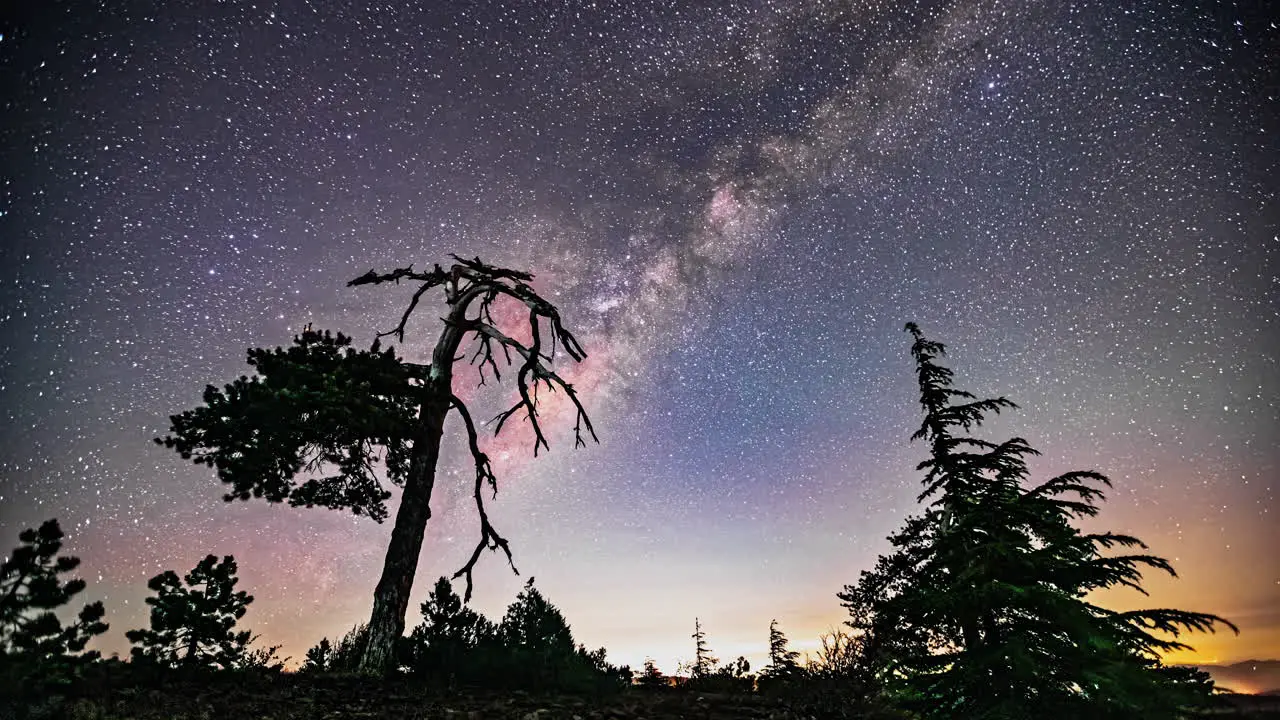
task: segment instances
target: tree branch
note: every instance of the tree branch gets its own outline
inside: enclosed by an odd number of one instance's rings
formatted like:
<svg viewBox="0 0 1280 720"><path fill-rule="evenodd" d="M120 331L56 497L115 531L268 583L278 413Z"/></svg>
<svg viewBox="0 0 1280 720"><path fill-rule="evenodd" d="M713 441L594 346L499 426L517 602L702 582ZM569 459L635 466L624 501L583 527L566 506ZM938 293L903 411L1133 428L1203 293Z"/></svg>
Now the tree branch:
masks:
<svg viewBox="0 0 1280 720"><path fill-rule="evenodd" d="M479 449L477 432L472 418L465 404L455 396L451 396L451 403L463 419L467 434L470 450L474 460L476 473L474 488L474 497L481 524L481 537L467 563L453 575L453 580L465 575L466 583L464 602L468 602L471 598L473 586L472 570L485 549L495 550L500 549L504 552L511 568L515 574L520 575L514 564L512 554L507 540L499 535L490 522L483 502L482 489L485 482L489 484L496 498L496 481L488 456Z"/></svg>
<svg viewBox="0 0 1280 720"><path fill-rule="evenodd" d="M505 349L513 350L525 360L516 376L520 399L514 406L496 415L492 422L496 421L495 436L508 419L523 407L535 433L534 453L536 457L540 447L549 448L537 416L535 395L531 395L528 380L532 375L534 394L540 382L554 392L557 387L564 391L576 408L575 429L575 447L586 446L582 431L584 427L594 441L599 442L591 422L572 385L542 363L543 356L539 354L540 337L536 313L531 311L530 320L534 341L530 348L503 333L491 325L471 318L460 326L465 330L475 332L483 346L495 341ZM492 363L491 349L484 352Z"/></svg>
<svg viewBox="0 0 1280 720"><path fill-rule="evenodd" d="M412 266L396 269L389 273L380 274L371 269L365 274L348 282L348 287L369 284L378 284L386 282L394 282L398 284L401 279L417 280L423 283L413 295L397 326L389 331L378 333L377 338L393 335L403 344L406 324L424 294L430 289L442 285L450 279L450 275L437 264L432 271L425 273L413 272Z"/></svg>

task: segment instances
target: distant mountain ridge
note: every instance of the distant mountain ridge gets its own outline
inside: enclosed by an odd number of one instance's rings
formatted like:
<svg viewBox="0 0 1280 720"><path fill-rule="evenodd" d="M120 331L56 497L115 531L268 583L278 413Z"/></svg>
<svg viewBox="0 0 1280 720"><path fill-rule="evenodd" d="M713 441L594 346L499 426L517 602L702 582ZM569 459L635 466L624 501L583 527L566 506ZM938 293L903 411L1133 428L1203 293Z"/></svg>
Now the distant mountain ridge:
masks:
<svg viewBox="0 0 1280 720"><path fill-rule="evenodd" d="M1220 687L1243 693L1274 695L1280 694L1280 660L1250 660L1224 665L1200 665L1196 666L1210 674L1216 684Z"/></svg>

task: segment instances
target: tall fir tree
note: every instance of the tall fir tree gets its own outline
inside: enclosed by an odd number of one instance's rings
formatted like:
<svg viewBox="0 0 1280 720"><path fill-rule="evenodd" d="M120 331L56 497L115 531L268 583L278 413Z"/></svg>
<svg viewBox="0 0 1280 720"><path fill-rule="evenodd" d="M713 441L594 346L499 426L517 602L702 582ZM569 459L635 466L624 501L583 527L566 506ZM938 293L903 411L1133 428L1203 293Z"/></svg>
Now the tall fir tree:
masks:
<svg viewBox="0 0 1280 720"><path fill-rule="evenodd" d="M1171 718L1207 702L1212 686L1204 674L1162 665L1161 653L1189 647L1177 639L1184 632L1236 626L1215 615L1167 609L1115 612L1088 601L1088 593L1122 585L1141 591L1143 568L1174 573L1168 561L1150 554L1104 555L1111 548L1146 548L1137 538L1112 532L1083 534L1071 522L1096 514L1109 479L1095 471L1073 471L1033 485L1025 458L1038 453L1019 437L998 444L970 436L987 414L1017 407L1005 397L981 400L952 387L952 371L936 363L946 350L908 323L925 419L913 438L930 442L930 457L922 463L925 509L890 539L894 550L839 595L861 640L864 662L891 697L927 718L1011 719L1092 717L1102 720Z"/></svg>
<svg viewBox="0 0 1280 720"><path fill-rule="evenodd" d="M151 606L149 628L127 631L126 636L134 644L132 655L138 661L155 663L168 668L199 668L232 669L245 665L253 635L249 630L237 631L235 625L244 615L253 598L244 591L235 591L237 566L233 556L228 555L220 561L213 555L208 555L181 579L171 570L152 577L147 586L157 594L144 601Z"/></svg>
<svg viewBox="0 0 1280 720"><path fill-rule="evenodd" d="M712 653L708 646L705 632L702 628L699 618L695 618L695 633L691 636L695 641L695 655L693 663L689 667L691 681L709 676L714 670L719 661Z"/></svg>

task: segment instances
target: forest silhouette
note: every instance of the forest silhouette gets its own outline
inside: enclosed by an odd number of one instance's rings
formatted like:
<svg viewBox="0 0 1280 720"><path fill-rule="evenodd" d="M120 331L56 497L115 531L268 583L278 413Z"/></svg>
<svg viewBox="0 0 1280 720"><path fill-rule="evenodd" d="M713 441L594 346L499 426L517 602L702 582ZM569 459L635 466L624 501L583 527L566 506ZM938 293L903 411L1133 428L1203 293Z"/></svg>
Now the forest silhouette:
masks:
<svg viewBox="0 0 1280 720"><path fill-rule="evenodd" d="M348 285L418 284L398 324L361 351L343 334L306 328L288 348L250 349L247 361L256 373L204 391L202 406L172 416L170 434L156 441L216 473L230 488L223 500L254 500L346 511L381 522L388 517L386 482L403 489L369 621L309 648L296 671L240 623L254 598L238 586L236 558L209 555L182 577L170 569L149 580L149 627L128 630L131 658L103 658L87 646L108 629L103 602L86 605L70 620L66 611L87 584L73 575L80 560L61 554L63 532L55 519L23 532L0 570L0 696L12 717L208 717L210 697L258 698L221 710L292 717L329 707L339 714L391 715L416 706L427 696L438 710L457 698L486 698L467 717L748 717L951 718L1178 718L1231 710L1205 671L1164 664L1164 653L1189 648L1184 634L1238 628L1214 614L1164 608L1118 612L1094 603L1092 593L1117 586L1141 590L1144 570L1174 574L1172 565L1130 534L1083 532L1078 521L1096 515L1111 481L1097 470L1071 471L1034 484L1027 461L1038 453L1024 439L988 440L976 435L988 415L1017 408L1005 397L981 399L953 387L953 372L940 364L946 347L906 324L923 418L911 440L927 445L918 510L889 538L891 549L831 599L847 611L845 626L824 636L817 654L801 658L776 620L760 630L770 662L755 673L744 657L721 663L700 617L691 618L690 662L666 672L650 659L638 670L609 663L605 648L591 650L575 640L568 619L529 579L498 621L469 607L473 569L485 550L501 551L515 571L510 543L490 524L484 501L499 485L469 409L452 390L455 363L469 357L485 383L513 373L517 401L494 419L495 435L514 416L533 427L533 453L547 447L538 397L557 391L571 400L578 446L596 433L574 388L555 368L557 353L580 363L587 353L562 323L559 310L531 288L532 274L454 257L452 266L365 273ZM453 411L461 418L472 462L480 537L466 564L452 576L438 578L410 629L408 601L424 537L445 419ZM382 336L403 341L408 322L432 289L444 293L443 323L429 365L410 363L381 345ZM528 343L499 329L491 310L497 301L520 303L528 313ZM461 597L451 581L466 581Z"/></svg>

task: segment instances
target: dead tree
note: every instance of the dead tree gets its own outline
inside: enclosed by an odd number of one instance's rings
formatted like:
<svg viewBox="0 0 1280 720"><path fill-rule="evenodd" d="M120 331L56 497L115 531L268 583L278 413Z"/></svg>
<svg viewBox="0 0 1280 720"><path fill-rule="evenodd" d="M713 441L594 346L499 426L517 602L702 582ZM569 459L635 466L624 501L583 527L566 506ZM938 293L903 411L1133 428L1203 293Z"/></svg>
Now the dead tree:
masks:
<svg viewBox="0 0 1280 720"><path fill-rule="evenodd" d="M495 344L507 366L518 360L516 403L493 418L495 436L512 416L522 412L534 432L534 454L548 446L537 411L537 390L563 391L575 407L575 447L585 446L584 432L596 440L594 428L573 387L551 369L557 346L579 363L587 356L575 337L563 327L558 310L529 286L532 274L486 265L477 259L465 260L456 256L448 272L437 265L429 272L415 272L411 266L380 274L372 270L347 284L351 286L409 281L420 283L396 327L379 336L393 336L403 343L406 325L424 295L435 287L443 287L448 311L429 366L409 471L380 580L376 588L368 641L360 669L367 673L384 673L390 663L395 641L402 635L408 603L427 522L444 422L450 410L456 410L465 427L475 468L474 499L480 522L480 538L467 562L453 577L466 577L464 600L469 600L473 590L472 571L484 549L501 550L516 573L508 541L498 534L488 519L482 494L486 485L496 494L496 480L488 457L479 449L477 428L467 407L452 391L453 366L464 338L469 334L476 340L471 362L477 365L482 386L490 372L496 382L502 377L495 355ZM526 345L500 332L491 315L492 304L502 296L520 302L527 308L531 343ZM544 321L551 346L543 343ZM474 316L467 316L474 303L478 309Z"/></svg>
<svg viewBox="0 0 1280 720"><path fill-rule="evenodd" d="M491 524L483 502L486 487L496 495L496 479L489 458L480 450L477 423L452 386L454 366L467 339L474 343L469 362L478 368L481 386L515 366L517 399L492 420L495 436L513 416L527 420L533 432L533 453L549 447L538 411L539 392L563 392L575 409L575 448L597 436L574 388L552 369L558 349L580 363L587 355L576 338L562 325L558 310L529 286L532 274L456 257L448 271L437 265L425 273L406 266L383 274L372 270L349 282L348 286L409 282L418 284L396 327L379 335L370 351L350 350L351 339L306 329L289 350L250 350L248 359L260 376L240 378L222 390L208 386L204 406L171 417L171 435L157 441L195 462L217 468L220 479L234 486L225 501L262 497L269 501L346 510L381 521L388 515L384 503L390 496L372 469L381 446L388 479L404 488L374 599L360 669L363 674L382 674L391 670L395 641L401 636L426 527L445 421L452 410L462 419L475 469L473 495L480 522L480 538L466 563L453 576L466 579L465 599L472 597L472 571L485 549L502 551L515 572L510 546ZM380 338L390 336L403 343L406 327L424 296L435 288L442 288L447 310L429 365L408 363L379 348ZM522 304L528 311L529 344L513 339L500 330L492 317L493 304L504 297ZM334 468L337 473L300 481L298 476Z"/></svg>

